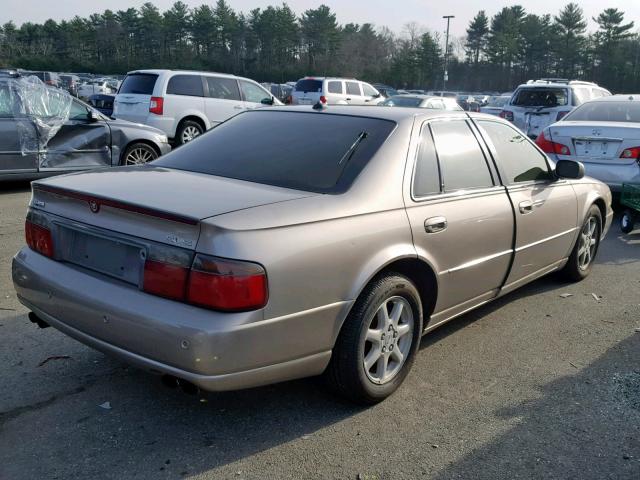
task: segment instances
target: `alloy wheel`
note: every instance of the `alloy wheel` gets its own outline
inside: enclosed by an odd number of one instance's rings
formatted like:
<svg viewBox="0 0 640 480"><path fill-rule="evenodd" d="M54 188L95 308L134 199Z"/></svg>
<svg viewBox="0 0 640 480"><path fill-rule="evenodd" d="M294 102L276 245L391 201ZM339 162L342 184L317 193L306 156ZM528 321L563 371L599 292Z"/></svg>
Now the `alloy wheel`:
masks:
<svg viewBox="0 0 640 480"><path fill-rule="evenodd" d="M192 140L201 134L200 130L196 127L191 125L187 125L183 130L181 136L182 143L186 143Z"/></svg>
<svg viewBox="0 0 640 480"><path fill-rule="evenodd" d="M580 269L585 270L589 267L594 257L597 246L598 226L597 221L595 217L590 217L583 227L580 234L580 244L578 252L578 263Z"/></svg>
<svg viewBox="0 0 640 480"><path fill-rule="evenodd" d="M129 152L125 159L125 165L139 165L144 164L151 161L155 159L155 157L152 152L145 148L140 147L134 149Z"/></svg>

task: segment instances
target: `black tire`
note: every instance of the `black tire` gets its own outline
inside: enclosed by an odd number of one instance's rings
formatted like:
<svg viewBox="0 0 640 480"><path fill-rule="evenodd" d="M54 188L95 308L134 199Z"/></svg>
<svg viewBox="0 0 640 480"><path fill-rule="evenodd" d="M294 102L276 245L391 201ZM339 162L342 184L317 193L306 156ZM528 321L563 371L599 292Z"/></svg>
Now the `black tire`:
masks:
<svg viewBox="0 0 640 480"><path fill-rule="evenodd" d="M128 146L122 156L121 163L123 165L139 165L147 163L158 158L159 156L158 152L150 145L142 142L137 142Z"/></svg>
<svg viewBox="0 0 640 480"><path fill-rule="evenodd" d="M179 125L176 134L175 143L178 145L182 145L186 143L196 137L204 133L204 128L199 122L192 120L183 120ZM195 135L190 133L197 131Z"/></svg>
<svg viewBox="0 0 640 480"><path fill-rule="evenodd" d="M620 222L620 228L623 233L627 234L634 230L635 217L635 213L628 209L623 212Z"/></svg>
<svg viewBox="0 0 640 480"><path fill-rule="evenodd" d="M562 271L565 278L571 281L577 282L582 280L588 276L592 268L599 247L602 230L602 218L600 210L596 205L592 205L589 210L583 223L580 228L579 234L574 247L566 265ZM593 247L589 247L589 263L585 265L581 253L584 246L583 233L588 223L594 219L596 226L593 236L589 237L595 240Z"/></svg>
<svg viewBox="0 0 640 480"><path fill-rule="evenodd" d="M360 295L344 323L333 350L331 361L324 374L325 379L332 390L355 403L368 405L380 402L393 393L402 383L410 371L419 345L422 332L422 308L419 294L414 284L405 276L395 273L388 273L373 280ZM367 346L365 339L371 325L379 320L376 312L389 302L399 302L410 307L413 327L403 337L400 333L395 341L397 332L389 327L387 341L395 342L396 354L401 350L401 338L411 339L411 344L407 348L403 361L397 362L396 371L384 384L375 383L370 377L372 368L365 372L364 360ZM394 345L387 347L391 359ZM380 347L384 352L384 341L380 341ZM372 365L377 368L377 362ZM379 326L383 332L385 329Z"/></svg>

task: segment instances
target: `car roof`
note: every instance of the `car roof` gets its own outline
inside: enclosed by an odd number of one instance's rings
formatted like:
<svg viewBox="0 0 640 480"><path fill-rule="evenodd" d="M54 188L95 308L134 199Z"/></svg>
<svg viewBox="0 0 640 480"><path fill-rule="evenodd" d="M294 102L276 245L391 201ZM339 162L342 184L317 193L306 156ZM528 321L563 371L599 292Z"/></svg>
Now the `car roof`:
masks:
<svg viewBox="0 0 640 480"><path fill-rule="evenodd" d="M214 75L223 77L236 78L245 78L230 74L207 71L185 70L159 69L143 69L141 70L135 70L127 72L127 75L134 74L154 74L158 75L166 73L185 74L197 74Z"/></svg>
<svg viewBox="0 0 640 480"><path fill-rule="evenodd" d="M325 107L319 111L314 109L308 105L300 106L286 106L270 107L267 109L261 109L258 111L309 112L354 116L371 118L375 118L397 122L405 121L418 116L422 118L450 116L460 118L468 118L467 113L462 110L449 110L429 109L414 107L396 108L373 106L354 106L330 105ZM497 117L491 115L479 114L482 118L493 119Z"/></svg>
<svg viewBox="0 0 640 480"><path fill-rule="evenodd" d="M394 95L388 98L390 98L401 97L406 98L427 99L449 100L453 101L453 98L443 97L438 96L434 95L421 94L405 93L407 94L402 94Z"/></svg>
<svg viewBox="0 0 640 480"><path fill-rule="evenodd" d="M636 102L640 101L640 94L615 94L617 95L612 95L593 99L584 103L597 102L610 102L615 101L619 102L624 101L632 101Z"/></svg>

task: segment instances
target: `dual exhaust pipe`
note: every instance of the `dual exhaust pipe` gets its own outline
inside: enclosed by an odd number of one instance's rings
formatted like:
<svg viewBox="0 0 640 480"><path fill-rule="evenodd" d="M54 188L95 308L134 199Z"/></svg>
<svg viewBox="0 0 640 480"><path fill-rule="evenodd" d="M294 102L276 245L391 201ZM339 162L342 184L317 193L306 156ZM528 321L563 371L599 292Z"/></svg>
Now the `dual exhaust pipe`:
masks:
<svg viewBox="0 0 640 480"><path fill-rule="evenodd" d="M50 325L39 317L33 312L29 312L28 317L31 322L37 325L42 329L50 327Z"/></svg>

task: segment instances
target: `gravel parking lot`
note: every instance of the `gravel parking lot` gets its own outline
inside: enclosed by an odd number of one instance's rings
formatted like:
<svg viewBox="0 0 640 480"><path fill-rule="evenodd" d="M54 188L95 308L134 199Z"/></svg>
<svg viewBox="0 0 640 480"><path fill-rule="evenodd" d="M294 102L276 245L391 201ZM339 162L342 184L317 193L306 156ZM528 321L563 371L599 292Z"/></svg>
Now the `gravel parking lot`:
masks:
<svg viewBox="0 0 640 480"><path fill-rule="evenodd" d="M552 275L456 320L424 338L413 371L401 389L388 400L372 408L355 407L329 395L315 378L245 391L191 396L163 387L158 377L137 370L74 341L51 328L41 330L27 320L26 309L17 302L10 278L11 257L23 244L23 222L29 195L28 184L0 185L0 451L0 479L221 479L417 479L513 479L517 478L636 479L640 477L640 234L621 235L616 224L603 244L591 276L580 284L565 284Z"/></svg>

